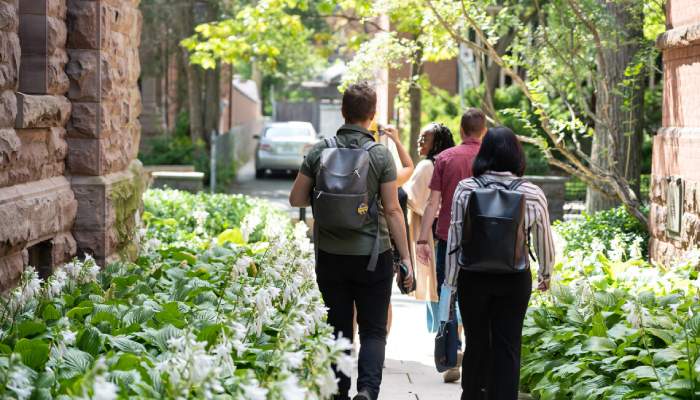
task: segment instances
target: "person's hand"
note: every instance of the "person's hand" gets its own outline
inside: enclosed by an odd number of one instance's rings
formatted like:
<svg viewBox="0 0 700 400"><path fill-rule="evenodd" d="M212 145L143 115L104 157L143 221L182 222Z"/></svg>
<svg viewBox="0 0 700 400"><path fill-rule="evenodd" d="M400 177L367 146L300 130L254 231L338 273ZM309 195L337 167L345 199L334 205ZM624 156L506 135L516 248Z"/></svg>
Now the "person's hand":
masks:
<svg viewBox="0 0 700 400"><path fill-rule="evenodd" d="M405 288L411 288L413 287L414 277L414 272L412 264L410 260L406 259L402 260L402 261L408 268L408 273L405 278L403 282L397 282L398 284L403 286Z"/></svg>
<svg viewBox="0 0 700 400"><path fill-rule="evenodd" d="M382 130L386 136L396 143L400 142L398 129L392 125L382 126Z"/></svg>
<svg viewBox="0 0 700 400"><path fill-rule="evenodd" d="M540 278L538 282L538 290L543 292L548 290L550 287L550 279L548 278L544 279Z"/></svg>
<svg viewBox="0 0 700 400"><path fill-rule="evenodd" d="M429 245L426 243L416 244L416 251L418 259L424 264L430 264L431 259L432 261L433 252Z"/></svg>

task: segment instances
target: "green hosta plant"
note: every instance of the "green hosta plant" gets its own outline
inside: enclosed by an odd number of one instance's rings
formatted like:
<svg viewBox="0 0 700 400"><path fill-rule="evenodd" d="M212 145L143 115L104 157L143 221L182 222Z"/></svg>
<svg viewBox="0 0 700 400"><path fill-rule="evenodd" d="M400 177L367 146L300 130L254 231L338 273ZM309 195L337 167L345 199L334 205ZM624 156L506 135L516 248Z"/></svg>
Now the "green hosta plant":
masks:
<svg viewBox="0 0 700 400"><path fill-rule="evenodd" d="M679 399L700 398L700 349L697 344L700 337L700 306L698 302L700 283L697 279L698 256L690 255L687 261L670 268L652 265L638 258L623 259L625 254L638 254L639 250L614 249L606 253L601 248L592 252L574 251L557 268L557 280L549 293L535 294L523 329L523 359L521 373L523 389L542 399Z"/></svg>
<svg viewBox="0 0 700 400"><path fill-rule="evenodd" d="M21 284L7 295L0 306L0 398L35 399L89 398L94 399L188 399L276 399L293 400L329 398L337 389L332 363L350 375L353 361L345 352L350 346L346 340L336 341L325 319L325 310L313 277L313 252L303 225L292 226L279 212L271 212L268 204L242 197L191 195L172 191L148 192L146 208L151 215L142 239L149 243L136 263L114 263L101 271L91 258L67 264L43 283L31 267L24 273ZM171 212L176 224L163 223Z"/></svg>

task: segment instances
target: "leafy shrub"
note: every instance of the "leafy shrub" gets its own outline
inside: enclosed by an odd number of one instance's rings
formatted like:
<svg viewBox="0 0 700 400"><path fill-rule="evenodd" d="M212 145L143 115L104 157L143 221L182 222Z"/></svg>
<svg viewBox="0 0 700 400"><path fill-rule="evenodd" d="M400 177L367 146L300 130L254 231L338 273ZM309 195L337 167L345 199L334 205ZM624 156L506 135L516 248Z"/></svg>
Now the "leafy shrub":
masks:
<svg viewBox="0 0 700 400"><path fill-rule="evenodd" d="M651 265L637 258L623 260L621 250L606 253L601 251L587 252L577 251L556 267L555 280L551 293L535 293L524 325L521 376L522 389L541 399L688 399L700 395L700 366L698 341L700 337L700 306L697 301L700 287L697 277L698 255L690 256L687 262L667 269Z"/></svg>
<svg viewBox="0 0 700 400"><path fill-rule="evenodd" d="M605 250L622 249L624 244L630 244L637 242L641 251L641 256L646 258L648 250L649 233L643 225L621 206L617 208L599 212L592 215L584 213L583 218L567 221L558 221L554 223L556 229L566 242L565 254L579 249L586 252L591 252L600 247Z"/></svg>
<svg viewBox="0 0 700 400"><path fill-rule="evenodd" d="M0 398L34 399L69 398L122 399L216 398L227 399L307 399L327 398L338 389L331 366L333 362L350 375L353 361L343 352L350 347L346 340L335 341L325 319L325 309L314 280L312 248L303 225L291 226L288 218L259 201L241 197L191 195L173 191L147 192L148 227L141 232L144 242L143 253L136 263L115 263L100 271L91 258L66 264L43 284L31 267L24 273L21 285L8 294L0 306Z"/></svg>

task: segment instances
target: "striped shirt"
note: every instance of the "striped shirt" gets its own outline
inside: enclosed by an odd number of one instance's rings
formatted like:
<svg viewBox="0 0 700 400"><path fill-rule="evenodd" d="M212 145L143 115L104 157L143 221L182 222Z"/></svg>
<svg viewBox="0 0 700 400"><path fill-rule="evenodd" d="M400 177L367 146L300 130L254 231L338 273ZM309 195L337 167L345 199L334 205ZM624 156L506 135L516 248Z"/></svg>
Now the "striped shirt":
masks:
<svg viewBox="0 0 700 400"><path fill-rule="evenodd" d="M532 240L539 264L538 275L539 280L550 278L555 258L555 253L546 198L541 188L529 182L525 181L517 190L525 195L526 205L525 226L531 230ZM459 271L458 259L460 253L450 251L459 247L462 239L462 225L470 194L473 190L479 187L474 178L468 178L460 182L454 194L451 215L451 223L448 235L445 284L455 290ZM517 177L509 172L500 172L488 171L480 178L486 182L498 181L508 185Z"/></svg>

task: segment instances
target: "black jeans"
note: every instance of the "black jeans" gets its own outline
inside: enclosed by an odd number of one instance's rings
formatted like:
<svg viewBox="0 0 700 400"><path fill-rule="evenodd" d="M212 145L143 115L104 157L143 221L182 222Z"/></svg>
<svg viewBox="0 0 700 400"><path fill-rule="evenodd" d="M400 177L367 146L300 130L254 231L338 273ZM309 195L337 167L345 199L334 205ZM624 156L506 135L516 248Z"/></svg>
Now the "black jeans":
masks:
<svg viewBox="0 0 700 400"><path fill-rule="evenodd" d="M441 291L441 287L444 281L445 277L446 270L447 246L447 242L441 239L437 239L436 242L436 256L435 254L436 266L437 292L439 296Z"/></svg>
<svg viewBox="0 0 700 400"><path fill-rule="evenodd" d="M353 319L353 304L357 310L357 318L361 346L359 356L357 389L369 391L373 399L377 398L382 378L382 372L385 356L387 316L394 273L391 250L379 255L375 272L367 271L369 256L359 256L337 255L319 251L316 269L318 284L325 304L328 309L328 322L333 326L336 336L341 334L352 341ZM347 399L351 384L350 378L336 371L339 381L339 394L334 399Z"/></svg>
<svg viewBox="0 0 700 400"><path fill-rule="evenodd" d="M462 367L462 400L516 400L518 395L522 327L532 289L532 279L529 271L521 273L499 275L461 271L458 280L458 300L465 330L466 346Z"/></svg>

